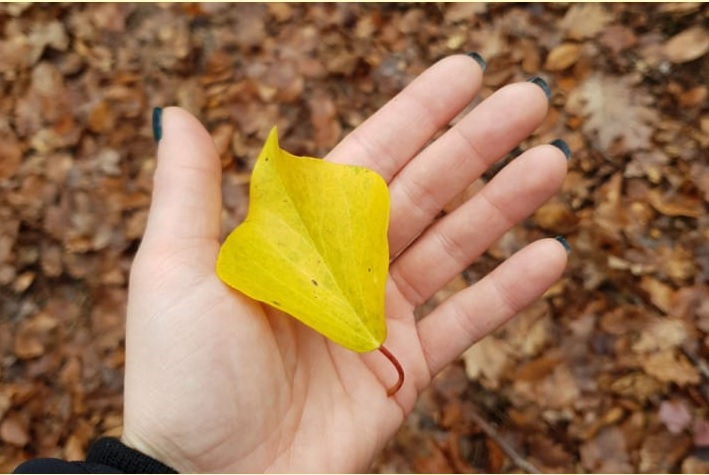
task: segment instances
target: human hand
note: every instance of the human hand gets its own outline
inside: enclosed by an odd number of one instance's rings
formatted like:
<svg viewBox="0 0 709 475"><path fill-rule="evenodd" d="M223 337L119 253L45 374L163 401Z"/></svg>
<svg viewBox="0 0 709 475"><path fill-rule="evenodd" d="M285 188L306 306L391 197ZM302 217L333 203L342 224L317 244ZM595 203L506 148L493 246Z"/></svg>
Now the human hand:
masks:
<svg viewBox="0 0 709 475"><path fill-rule="evenodd" d="M177 108L164 109L152 203L147 228L131 272L127 323L124 443L182 472L348 472L365 470L375 455L395 433L432 377L469 347L536 299L559 278L566 264L566 251L557 241L545 238L522 249L479 282L449 298L422 320L415 321L413 310L446 284L510 228L533 212L560 188L566 172L566 159L558 148L548 145L533 147L514 160L468 202L431 225L443 206L534 130L545 117L549 101L540 87L530 82L510 85L496 92L434 142L429 140L469 104L481 85L482 70L469 56L457 55L438 62L344 140L325 158L334 162L362 165L379 172L389 184L391 199L389 236L392 259L386 290L387 346L406 369L405 385L391 398L385 392L398 378L389 361L377 352L361 355L339 347L287 315L252 300L222 284L214 272L220 244L221 181L220 163L210 136L194 117Z"/></svg>

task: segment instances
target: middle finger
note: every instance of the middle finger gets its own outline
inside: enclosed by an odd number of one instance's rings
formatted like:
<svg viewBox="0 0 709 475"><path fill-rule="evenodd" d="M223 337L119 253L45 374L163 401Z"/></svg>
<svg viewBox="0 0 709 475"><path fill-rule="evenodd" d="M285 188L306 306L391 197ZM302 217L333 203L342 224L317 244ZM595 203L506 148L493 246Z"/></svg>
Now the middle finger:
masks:
<svg viewBox="0 0 709 475"><path fill-rule="evenodd" d="M542 88L528 81L504 87L485 100L458 123L425 149L402 170L390 184L391 212L389 232L390 254L395 257L426 228L445 204L463 190L492 164L511 150L541 124L547 112L548 100Z"/></svg>

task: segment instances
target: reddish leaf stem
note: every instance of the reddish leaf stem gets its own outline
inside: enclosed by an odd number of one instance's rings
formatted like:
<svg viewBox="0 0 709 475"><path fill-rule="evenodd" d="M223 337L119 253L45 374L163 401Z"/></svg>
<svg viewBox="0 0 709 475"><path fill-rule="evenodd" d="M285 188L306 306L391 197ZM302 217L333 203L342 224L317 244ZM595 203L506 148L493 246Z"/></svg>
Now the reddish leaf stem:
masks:
<svg viewBox="0 0 709 475"><path fill-rule="evenodd" d="M405 376L403 368L398 360L386 347L382 345L378 350L393 364L398 374L398 380L396 384L392 387L387 390L387 396L390 397L397 393L403 385Z"/></svg>

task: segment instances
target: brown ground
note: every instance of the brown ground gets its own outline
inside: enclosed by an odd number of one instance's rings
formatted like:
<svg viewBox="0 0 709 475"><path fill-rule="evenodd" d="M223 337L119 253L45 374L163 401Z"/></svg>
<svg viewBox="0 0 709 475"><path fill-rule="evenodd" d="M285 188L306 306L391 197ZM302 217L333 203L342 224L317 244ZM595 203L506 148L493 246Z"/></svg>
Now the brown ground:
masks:
<svg viewBox="0 0 709 475"><path fill-rule="evenodd" d="M574 153L563 192L507 235L434 300L472 282L526 243L543 236L565 234L574 248L564 279L515 321L471 349L425 393L412 416L372 468L379 472L510 472L533 469L556 472L708 472L709 446L709 243L708 92L709 6L700 4L513 4L299 5L3 4L0 8L0 436L0 471L10 471L24 458L42 456L81 458L93 437L121 432L123 333L127 274L144 226L155 162L149 119L152 106L178 104L197 114L211 131L224 162L225 233L245 215L249 171L271 125L278 124L283 147L294 153L320 156L436 59L455 53L477 50L489 61L482 98L507 83L540 74L554 90L549 118L520 150L561 136Z"/></svg>

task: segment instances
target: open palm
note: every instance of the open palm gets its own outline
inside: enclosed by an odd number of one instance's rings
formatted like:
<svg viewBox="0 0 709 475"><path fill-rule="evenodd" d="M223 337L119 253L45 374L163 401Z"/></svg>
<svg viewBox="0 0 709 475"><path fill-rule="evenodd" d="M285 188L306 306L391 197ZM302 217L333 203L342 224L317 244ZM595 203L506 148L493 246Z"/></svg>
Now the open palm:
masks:
<svg viewBox="0 0 709 475"><path fill-rule="evenodd" d="M224 285L215 274L221 215L220 164L209 135L194 117L177 108L165 108L152 205L146 233L131 273L127 334L124 442L180 471L199 472L347 472L363 470L402 423L431 378L472 344L540 296L560 275L567 259L563 246L549 238L527 246L483 279L447 300L421 321L416 322L412 312L478 256L513 225L530 214L558 190L566 173L564 153L550 145L535 146L517 158L470 200L445 217L431 224L443 206L534 130L545 116L548 102L541 88L531 83L514 84L499 90L434 142L432 137L468 105L478 90L483 72L475 61L460 54L438 62L338 145L326 160L367 166L381 174L389 184L391 203L389 237L392 259L386 293L387 345L406 369L406 383L396 395L387 398L386 391L398 378L390 362L377 352L360 355L333 344L287 315L252 300Z"/></svg>

